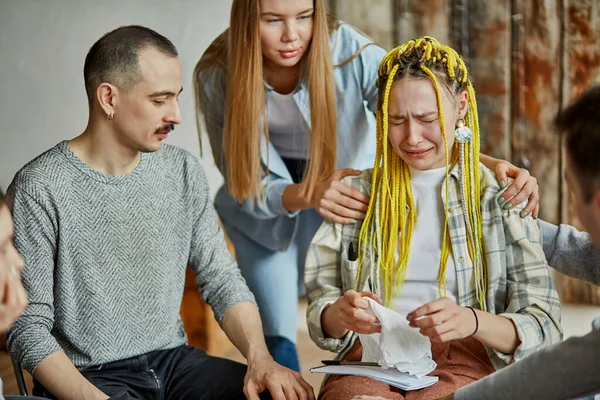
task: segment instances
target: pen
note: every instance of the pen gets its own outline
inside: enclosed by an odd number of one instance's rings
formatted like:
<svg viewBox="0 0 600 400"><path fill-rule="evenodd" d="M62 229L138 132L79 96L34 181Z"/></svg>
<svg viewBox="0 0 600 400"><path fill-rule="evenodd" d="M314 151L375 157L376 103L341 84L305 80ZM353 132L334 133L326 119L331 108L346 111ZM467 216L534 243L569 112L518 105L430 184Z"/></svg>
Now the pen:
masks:
<svg viewBox="0 0 600 400"><path fill-rule="evenodd" d="M350 243L348 247L348 260L351 261L356 261L358 257L357 249L355 249L355 246L353 242L350 242Z"/></svg>

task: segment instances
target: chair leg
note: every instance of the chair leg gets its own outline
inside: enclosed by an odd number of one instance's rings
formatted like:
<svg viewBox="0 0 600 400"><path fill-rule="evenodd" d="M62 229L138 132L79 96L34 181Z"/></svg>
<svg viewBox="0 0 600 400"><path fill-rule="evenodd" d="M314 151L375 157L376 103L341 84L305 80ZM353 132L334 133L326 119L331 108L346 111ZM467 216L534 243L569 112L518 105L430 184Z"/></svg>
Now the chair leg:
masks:
<svg viewBox="0 0 600 400"><path fill-rule="evenodd" d="M17 362L11 357L12 362L15 376L19 392L19 394L23 396L28 396L26 384L24 378L23 372L21 367L19 363Z"/></svg>

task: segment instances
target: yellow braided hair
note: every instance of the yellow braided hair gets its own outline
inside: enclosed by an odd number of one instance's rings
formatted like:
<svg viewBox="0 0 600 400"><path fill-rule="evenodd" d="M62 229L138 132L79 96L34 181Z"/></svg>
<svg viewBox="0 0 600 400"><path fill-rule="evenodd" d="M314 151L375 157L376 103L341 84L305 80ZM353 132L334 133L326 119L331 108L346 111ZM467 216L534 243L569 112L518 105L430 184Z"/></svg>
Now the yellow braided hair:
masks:
<svg viewBox="0 0 600 400"><path fill-rule="evenodd" d="M430 79L434 87L439 111L439 120L446 150L445 200L448 199L449 170L455 163L460 163L462 186L461 200L466 211L465 223L468 228L467 239L469 254L474 265L476 293L482 310L486 310L486 281L481 219L479 154L480 148L480 136L475 95L464 60L451 48L441 44L433 38L426 36L407 42L389 52L380 63L378 85L379 93L376 118L377 128L377 138L376 157L372 175L371 200L359 235L359 267L356 284L368 281L363 275L371 273L362 269L367 252L372 252L383 282L383 298L386 305L391 306L394 287L401 288L406 275L410 250L410 243L416 220L415 206L411 188L409 167L393 150L388 137L388 109L390 92L394 82L403 78ZM464 90L468 92L469 102L464 124L473 132L472 141L462 144L462 156L459 158L459 146L455 146L451 156L448 151L447 130L455 128L446 126L442 101L442 88L448 89L454 97ZM451 251L450 240L448 236L448 210L446 206L438 286L439 296L446 296L446 264ZM396 248L400 254L396 260Z"/></svg>

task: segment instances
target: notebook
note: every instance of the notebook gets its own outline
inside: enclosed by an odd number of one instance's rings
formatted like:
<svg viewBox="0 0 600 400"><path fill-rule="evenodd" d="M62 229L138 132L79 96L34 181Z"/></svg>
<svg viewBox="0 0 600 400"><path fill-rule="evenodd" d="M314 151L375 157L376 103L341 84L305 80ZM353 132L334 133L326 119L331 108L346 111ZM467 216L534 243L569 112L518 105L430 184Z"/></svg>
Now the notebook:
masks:
<svg viewBox="0 0 600 400"><path fill-rule="evenodd" d="M394 368L384 369L378 366L348 365L327 365L323 366L310 368L311 373L320 373L342 375L355 375L368 377L388 384L406 391L421 389L435 384L438 380L438 376L425 376L420 378L401 372Z"/></svg>

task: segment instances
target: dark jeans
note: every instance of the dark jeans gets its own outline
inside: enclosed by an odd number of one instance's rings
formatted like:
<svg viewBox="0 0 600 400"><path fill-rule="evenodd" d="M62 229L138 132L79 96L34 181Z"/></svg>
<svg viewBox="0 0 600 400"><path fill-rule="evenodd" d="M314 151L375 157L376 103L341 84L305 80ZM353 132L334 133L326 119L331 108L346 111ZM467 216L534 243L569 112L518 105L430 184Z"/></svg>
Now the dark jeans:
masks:
<svg viewBox="0 0 600 400"><path fill-rule="evenodd" d="M245 399L243 392L244 378L247 366L230 360L210 356L200 349L187 346L182 346L177 348L151 352L140 356L87 368L80 371L85 378L114 400L137 399L160 400ZM34 384L33 395L55 399L37 380Z"/></svg>

